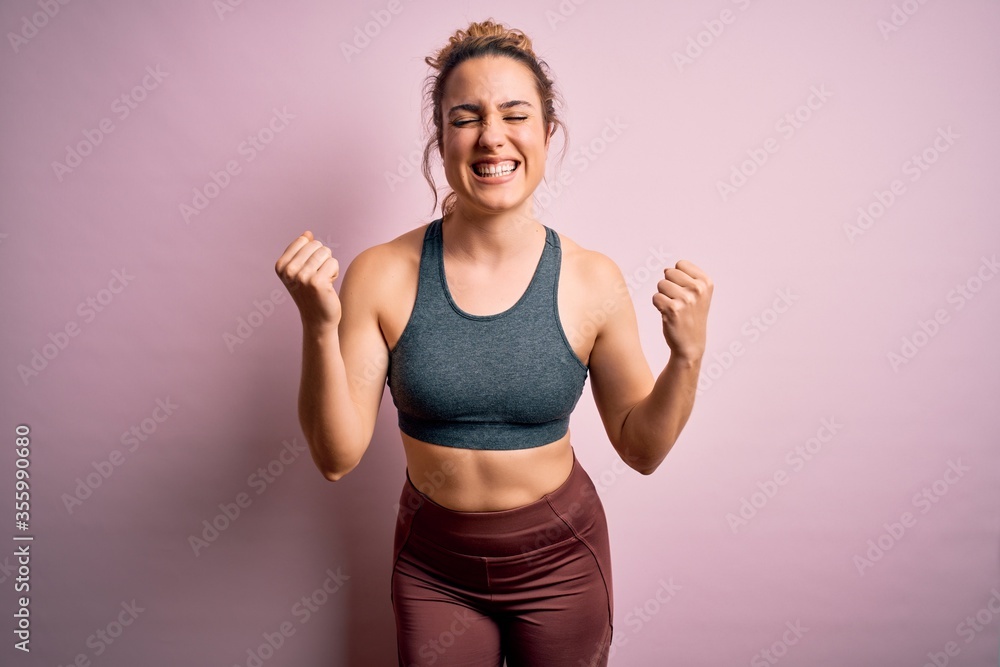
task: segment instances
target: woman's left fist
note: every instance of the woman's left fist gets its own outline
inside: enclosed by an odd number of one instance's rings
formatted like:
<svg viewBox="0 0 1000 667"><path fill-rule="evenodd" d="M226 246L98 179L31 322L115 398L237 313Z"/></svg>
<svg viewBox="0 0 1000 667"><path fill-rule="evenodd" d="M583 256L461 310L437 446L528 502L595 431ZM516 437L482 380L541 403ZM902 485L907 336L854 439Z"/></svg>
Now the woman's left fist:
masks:
<svg viewBox="0 0 1000 667"><path fill-rule="evenodd" d="M705 353L707 318L714 285L707 274L690 261L680 259L673 268L664 269L665 278L657 283L657 292L652 298L653 305L661 312L664 337L674 356L698 362Z"/></svg>

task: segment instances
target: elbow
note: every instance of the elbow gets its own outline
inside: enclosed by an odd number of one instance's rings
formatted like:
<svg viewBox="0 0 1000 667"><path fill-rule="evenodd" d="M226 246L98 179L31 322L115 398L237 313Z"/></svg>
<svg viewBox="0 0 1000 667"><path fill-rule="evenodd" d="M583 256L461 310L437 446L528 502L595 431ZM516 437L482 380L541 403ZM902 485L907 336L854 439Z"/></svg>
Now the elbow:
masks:
<svg viewBox="0 0 1000 667"><path fill-rule="evenodd" d="M360 462L360 458L347 464L341 463L342 464L322 465L319 466L321 472L326 480L332 482L338 481L355 469Z"/></svg>
<svg viewBox="0 0 1000 667"><path fill-rule="evenodd" d="M659 467L669 451L669 447L666 452L656 455L652 455L645 453L629 453L627 448L623 454L620 450L621 459L631 468L642 475L648 476L654 473Z"/></svg>
<svg viewBox="0 0 1000 667"><path fill-rule="evenodd" d="M655 462L637 459L627 460L626 458L625 463L633 470L634 470L641 475L652 475L660 465L659 462Z"/></svg>
<svg viewBox="0 0 1000 667"><path fill-rule="evenodd" d="M645 476L651 475L659 466L662 460L662 459L653 460L649 459L634 457L622 457L623 461L632 469Z"/></svg>
<svg viewBox="0 0 1000 667"><path fill-rule="evenodd" d="M314 465L327 481L335 482L341 479L360 464L361 455L352 455L340 450L337 446L328 444L326 440L314 439L307 436L306 440L309 445Z"/></svg>
<svg viewBox="0 0 1000 667"><path fill-rule="evenodd" d="M657 462L650 464L631 464L634 470L645 476L649 476L659 467L660 463L658 460Z"/></svg>
<svg viewBox="0 0 1000 667"><path fill-rule="evenodd" d="M332 482L337 482L353 470L356 464L348 467L330 468L332 467L321 468L321 472L326 480Z"/></svg>
<svg viewBox="0 0 1000 667"><path fill-rule="evenodd" d="M346 475L348 471L344 471L327 469L321 471L324 477L327 481L334 482L338 481Z"/></svg>

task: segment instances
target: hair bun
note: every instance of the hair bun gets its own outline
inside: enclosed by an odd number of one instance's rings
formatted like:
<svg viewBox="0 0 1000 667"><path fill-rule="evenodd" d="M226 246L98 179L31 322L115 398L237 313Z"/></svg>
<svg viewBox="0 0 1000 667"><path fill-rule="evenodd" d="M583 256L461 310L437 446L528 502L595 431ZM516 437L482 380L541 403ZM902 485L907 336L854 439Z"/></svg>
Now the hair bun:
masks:
<svg viewBox="0 0 1000 667"><path fill-rule="evenodd" d="M481 22L473 22L465 29L456 30L450 38L447 45L436 52L435 56L425 58L425 62L435 69L441 70L457 47L466 48L488 42L517 49L524 52L534 58L538 58L534 52L530 38L521 30L507 27L501 23L495 22L491 17Z"/></svg>
<svg viewBox="0 0 1000 667"><path fill-rule="evenodd" d="M438 205L438 195L430 165L430 158L435 152L442 153L444 127L441 108L445 84L453 70L466 60L483 57L506 57L522 64L531 72L540 101L543 128L549 137L558 126L566 135L566 129L558 115L555 104L558 97L546 63L534 53L531 40L523 31L506 26L490 18L483 21L470 23L467 28L456 30L445 45L423 60L436 71L427 77L424 87L428 117L429 138L424 147L421 170L433 193L434 201L432 212ZM458 195L452 191L447 194L442 205L442 217L453 209ZM568 145L568 134L563 147L563 153Z"/></svg>

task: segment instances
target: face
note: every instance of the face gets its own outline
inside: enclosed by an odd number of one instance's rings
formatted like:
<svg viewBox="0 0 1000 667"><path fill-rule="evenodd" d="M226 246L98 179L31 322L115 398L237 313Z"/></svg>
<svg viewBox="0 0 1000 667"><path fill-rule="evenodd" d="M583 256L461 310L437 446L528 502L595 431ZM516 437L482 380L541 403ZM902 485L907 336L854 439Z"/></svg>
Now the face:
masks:
<svg viewBox="0 0 1000 667"><path fill-rule="evenodd" d="M510 210L530 212L531 196L543 177L549 141L543 119L541 101L536 90L534 78L527 66L507 57L482 57L465 61L453 70L446 84L441 106L442 120L442 157L447 181L458 196L458 205L465 210L489 214ZM477 171L484 161L494 163L489 173ZM509 171L512 161L515 170Z"/></svg>

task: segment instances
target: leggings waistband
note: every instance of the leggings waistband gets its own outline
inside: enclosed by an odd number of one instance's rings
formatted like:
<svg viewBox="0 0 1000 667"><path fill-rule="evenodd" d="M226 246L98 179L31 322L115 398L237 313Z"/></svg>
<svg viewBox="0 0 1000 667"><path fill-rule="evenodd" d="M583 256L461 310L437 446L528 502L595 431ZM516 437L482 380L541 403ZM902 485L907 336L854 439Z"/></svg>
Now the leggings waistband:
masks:
<svg viewBox="0 0 1000 667"><path fill-rule="evenodd" d="M473 512L452 510L436 503L416 488L408 474L400 499L400 522L408 515L412 523L410 530L411 536L459 554L498 557L524 554L574 537L577 527L591 524L594 511L603 509L592 481L577 459L574 450L572 470L566 480L556 489L538 500L523 506L506 510Z"/></svg>

